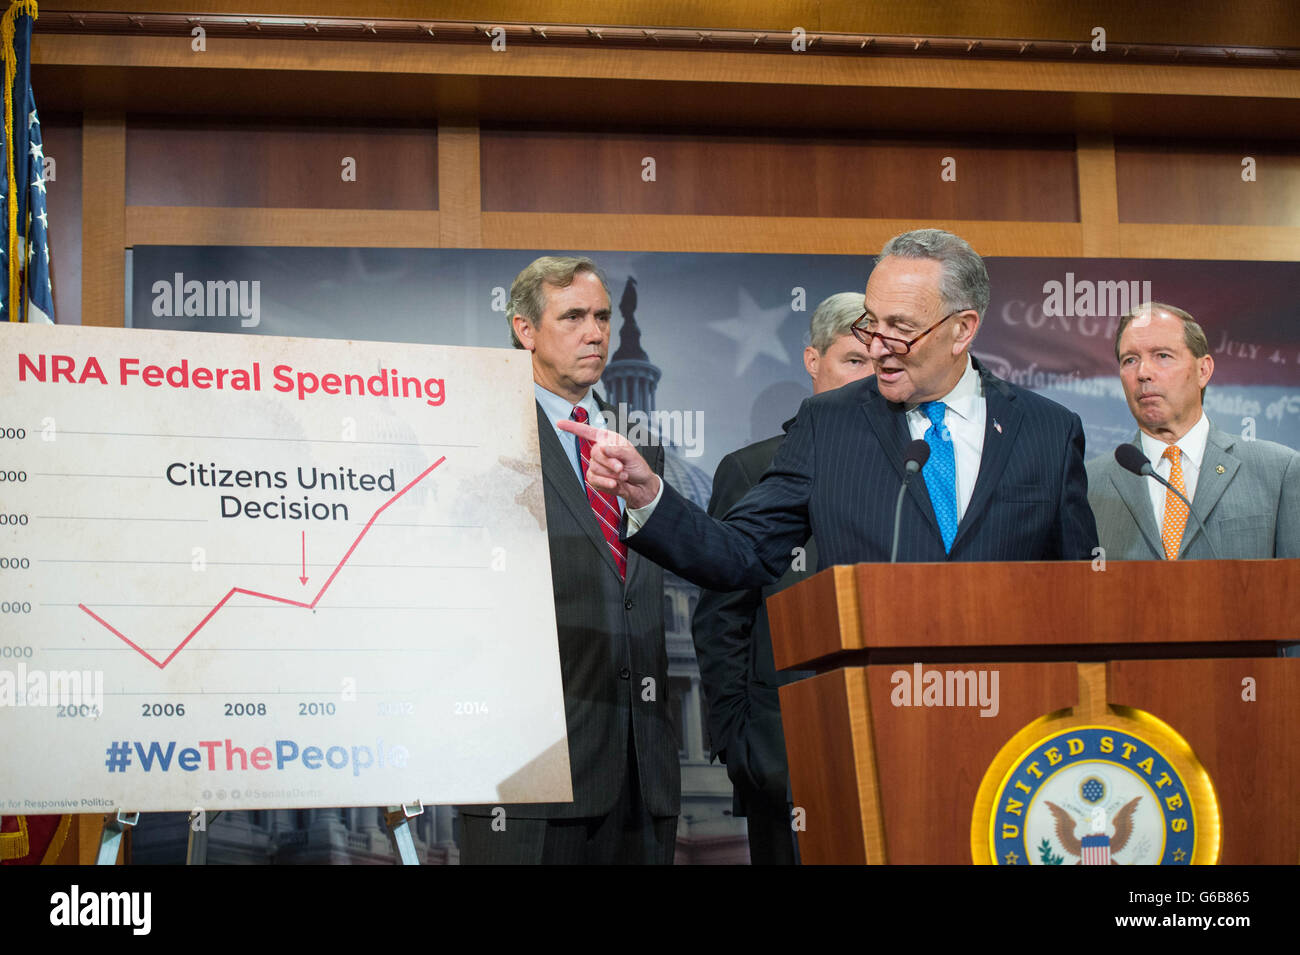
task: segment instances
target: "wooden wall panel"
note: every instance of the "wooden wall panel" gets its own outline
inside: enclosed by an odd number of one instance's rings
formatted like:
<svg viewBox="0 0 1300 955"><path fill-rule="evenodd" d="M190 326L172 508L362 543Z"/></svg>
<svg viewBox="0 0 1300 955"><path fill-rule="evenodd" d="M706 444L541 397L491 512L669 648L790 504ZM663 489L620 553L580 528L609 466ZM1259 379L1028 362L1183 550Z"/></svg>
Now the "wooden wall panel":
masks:
<svg viewBox="0 0 1300 955"><path fill-rule="evenodd" d="M121 113L88 113L84 117L82 136L82 324L121 327L124 323L125 234L125 119Z"/></svg>
<svg viewBox="0 0 1300 955"><path fill-rule="evenodd" d="M528 212L938 218L1001 220L1078 221L1077 175L1073 140L975 140L848 138L540 130L494 128L481 131L483 210ZM947 156L955 160L955 181L944 181L940 176ZM654 181L646 181L648 159L654 159Z"/></svg>
<svg viewBox="0 0 1300 955"><path fill-rule="evenodd" d="M1115 159L1120 222L1174 224L1300 226L1300 142L1278 145L1234 145L1129 139L1115 142ZM1255 181L1243 181L1243 158L1255 159Z"/></svg>
<svg viewBox="0 0 1300 955"><path fill-rule="evenodd" d="M999 673L1000 708L995 716L983 717L975 707L897 707L891 704L891 673L907 667L871 666L866 668L881 795L886 814L886 835L889 864L937 863L954 865L971 864L971 818L983 773L1009 739L1030 722L1050 712L1074 706L1079 702L1077 668L1073 663L1002 663L993 665L954 665L956 669L995 670ZM966 772L972 764L979 769Z"/></svg>
<svg viewBox="0 0 1300 955"><path fill-rule="evenodd" d="M1110 702L1140 708L1167 722L1185 738L1210 775L1221 803L1223 832L1221 863L1292 865L1300 863L1300 832L1279 824L1295 804L1295 794L1300 783L1300 764L1295 760L1296 700L1300 698L1300 667L1291 659L1227 659L1223 660L1119 661L1109 663ZM1244 701L1244 679L1254 679L1254 697Z"/></svg>
<svg viewBox="0 0 1300 955"><path fill-rule="evenodd" d="M1092 27L1104 25L1112 43L1135 42L1300 46L1300 27L1292 0L1239 0L1231 5L1215 0L1183 0L1172 17L1168 5L1134 3L1129 0L1090 0L1084 3L1060 3L1047 0L985 0L979 3L916 3L909 0L880 0L866 5L858 0L714 0L706 4L693 0L606 0L596 5L587 0L367 0L293 0L211 0L178 4L175 0L134 0L127 6L116 0L42 0L41 10L116 10L298 16L333 17L443 19L477 22L584 23L788 31L797 25L815 31L1090 40Z"/></svg>
<svg viewBox="0 0 1300 955"><path fill-rule="evenodd" d="M41 129L45 157L54 160L53 178L47 178L46 190L51 266L56 321L61 324L79 324L81 320L82 247L82 119L80 115L57 114L41 116Z"/></svg>
<svg viewBox="0 0 1300 955"><path fill-rule="evenodd" d="M187 120L174 117L132 117L127 120L127 205L286 208L432 210L437 208L437 135L433 128L310 124L289 120ZM344 158L355 159L355 181L344 180Z"/></svg>

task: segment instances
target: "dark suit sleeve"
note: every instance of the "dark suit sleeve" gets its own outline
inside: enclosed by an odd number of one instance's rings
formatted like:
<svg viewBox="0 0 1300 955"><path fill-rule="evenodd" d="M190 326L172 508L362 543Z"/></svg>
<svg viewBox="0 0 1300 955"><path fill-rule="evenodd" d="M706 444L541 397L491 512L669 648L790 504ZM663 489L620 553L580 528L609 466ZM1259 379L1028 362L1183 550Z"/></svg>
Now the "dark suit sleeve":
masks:
<svg viewBox="0 0 1300 955"><path fill-rule="evenodd" d="M720 521L713 518L665 482L661 499L649 518L636 533L626 537L628 546L662 566L705 589L729 591L766 585L777 581L789 566L792 548L804 544L810 536L809 503L814 477L814 417L806 400L770 467L762 477Z"/></svg>
<svg viewBox="0 0 1300 955"><path fill-rule="evenodd" d="M1098 541L1095 517L1088 501L1088 482L1085 464L1085 440L1079 415L1071 413L1071 429L1063 464L1061 499L1058 506L1057 523L1058 558L1068 560L1091 560Z"/></svg>
<svg viewBox="0 0 1300 955"><path fill-rule="evenodd" d="M747 689L752 650L751 635L755 617L762 603L762 589L752 588L732 592L702 591L692 623L692 631L708 707L712 755L720 755L726 763L728 747L741 733L748 718L749 701ZM724 514L751 488L753 481L735 454L722 459L715 474L708 512L713 518Z"/></svg>

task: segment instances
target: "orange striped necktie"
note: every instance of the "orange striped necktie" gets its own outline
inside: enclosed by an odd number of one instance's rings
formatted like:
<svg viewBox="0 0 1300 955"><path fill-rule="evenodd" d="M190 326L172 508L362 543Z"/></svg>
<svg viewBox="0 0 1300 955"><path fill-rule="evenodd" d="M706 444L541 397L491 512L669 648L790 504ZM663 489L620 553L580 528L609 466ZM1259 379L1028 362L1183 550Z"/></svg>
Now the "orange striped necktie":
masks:
<svg viewBox="0 0 1300 955"><path fill-rule="evenodd" d="M1162 528L1162 540L1167 560L1177 559L1188 516L1188 507L1177 495L1166 491L1164 516ZM1181 451L1177 445L1171 445L1164 450L1162 457L1171 461L1170 484L1185 496L1186 492L1181 464Z"/></svg>

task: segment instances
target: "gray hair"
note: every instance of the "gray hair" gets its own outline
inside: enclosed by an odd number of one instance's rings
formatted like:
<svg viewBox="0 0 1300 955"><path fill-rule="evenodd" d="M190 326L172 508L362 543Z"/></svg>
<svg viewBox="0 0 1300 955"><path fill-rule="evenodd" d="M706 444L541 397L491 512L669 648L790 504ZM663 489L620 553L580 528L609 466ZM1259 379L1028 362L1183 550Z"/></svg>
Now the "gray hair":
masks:
<svg viewBox="0 0 1300 955"><path fill-rule="evenodd" d="M864 314L863 292L839 292L828 297L819 304L810 320L810 343L820 354L824 354L840 336L850 333L851 326Z"/></svg>
<svg viewBox="0 0 1300 955"><path fill-rule="evenodd" d="M1115 335L1114 348L1117 361L1120 361L1120 340L1124 331L1139 314L1150 313L1155 310L1161 310L1182 320L1184 342L1193 356L1198 359L1209 354L1208 338L1203 330L1190 313L1178 307L1158 302L1148 302L1137 305L1120 318ZM1201 400L1203 405L1206 388L1201 388Z"/></svg>
<svg viewBox="0 0 1300 955"><path fill-rule="evenodd" d="M524 348L514 332L513 317L517 315L523 316L534 329L540 321L546 305L545 284L564 289L572 284L577 274L588 271L598 278L608 297L609 291L607 282L603 273L590 258L575 256L543 256L533 261L518 274L512 284L506 311L511 340L514 348Z"/></svg>
<svg viewBox="0 0 1300 955"><path fill-rule="evenodd" d="M1160 310L1183 320L1184 342L1194 357L1199 358L1209 354L1208 339L1203 330L1190 313L1178 307L1158 302L1146 302L1134 307L1120 319L1116 332L1114 345L1116 358L1119 361L1120 353L1119 342L1124 331L1139 314Z"/></svg>
<svg viewBox="0 0 1300 955"><path fill-rule="evenodd" d="M932 259L941 263L942 269L940 292L946 312L968 309L974 309L982 318L988 306L990 295L988 274L982 259L964 239L947 231L936 229L919 229L897 235L888 241L876 261L891 255L911 259Z"/></svg>

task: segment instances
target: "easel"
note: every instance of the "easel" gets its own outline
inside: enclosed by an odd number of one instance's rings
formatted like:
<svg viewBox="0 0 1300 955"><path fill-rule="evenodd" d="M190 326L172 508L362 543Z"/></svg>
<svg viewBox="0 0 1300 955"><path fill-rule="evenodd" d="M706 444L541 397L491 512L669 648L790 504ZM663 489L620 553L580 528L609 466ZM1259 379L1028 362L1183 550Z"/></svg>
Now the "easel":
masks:
<svg viewBox="0 0 1300 955"><path fill-rule="evenodd" d="M403 804L388 807L382 811L395 857L395 865L420 865L409 823L410 819L420 816L426 809L418 799L415 804ZM128 813L118 810L105 821L101 835L100 846L96 861L97 865L116 865L122 836L125 830L138 824L140 812ZM205 825L197 831L193 826L194 814L188 816L189 830L185 865L206 865L208 845L207 824L214 822L222 813L217 810L206 821Z"/></svg>

